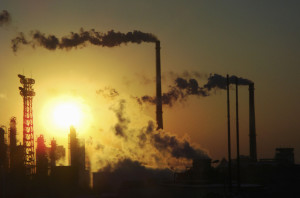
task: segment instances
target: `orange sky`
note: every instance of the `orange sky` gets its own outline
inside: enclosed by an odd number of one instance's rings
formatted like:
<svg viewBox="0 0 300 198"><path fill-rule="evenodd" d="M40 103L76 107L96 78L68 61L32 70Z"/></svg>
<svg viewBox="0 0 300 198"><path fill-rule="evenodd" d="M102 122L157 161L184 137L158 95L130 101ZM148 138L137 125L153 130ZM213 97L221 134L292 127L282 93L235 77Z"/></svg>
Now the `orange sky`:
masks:
<svg viewBox="0 0 300 198"><path fill-rule="evenodd" d="M1 2L0 10L8 10L13 17L10 25L0 27L0 80L0 124L8 126L10 116L17 116L19 140L21 140L22 112L22 99L18 92L19 81L16 75L20 73L36 79L34 105L34 124L35 136L44 133L48 144L54 135L53 126L47 126L47 117L43 111L52 100L64 97L69 97L80 101L89 113L91 121L78 133L85 138L108 138L104 142L109 142L110 132L117 118L110 109L119 99L125 98L128 102L128 113L132 118L131 123L137 123L135 127L145 125L149 119L155 119L155 107L146 105L142 108L132 100L129 96L155 95L154 77L155 71L155 44L130 44L112 48L104 48L88 45L84 47L67 51L61 50L51 51L38 47L34 49L24 45L15 55L11 49L11 40L20 32L27 34L32 30L39 30L47 34L54 34L58 36L68 35L70 31L77 32L82 27L88 30L93 28L97 31L106 32L112 29L123 32L138 30L155 34L161 41L162 48L161 52L163 81L163 92L167 91L172 79L168 73L173 72L180 75L185 71L196 71L207 76L211 73L217 73L223 75L229 74L247 78L255 82L255 97L258 158L270 158L274 156L276 147L294 147L297 164L300 160L300 151L299 118L300 106L298 102L300 97L299 68L300 59L299 22L298 2L280 3L280 1L248 2L232 1L228 2L214 1L206 2L190 1L186 2L176 1L145 1L131 0L125 3L121 1L59 1L43 2L27 1ZM164 107L164 122L165 130L182 137L189 136L191 142L207 150L213 159L220 159L226 155L226 92L219 90L211 96L203 98L191 97L182 104L178 103L172 108ZM248 155L248 87L240 87L240 112L241 154ZM108 100L95 93L107 86L114 88L121 94L118 99ZM234 91L232 91L232 131L234 132ZM58 137L58 143L66 142L67 132L65 138ZM203 85L206 81L204 76L199 82ZM145 83L145 77L153 81Z"/></svg>

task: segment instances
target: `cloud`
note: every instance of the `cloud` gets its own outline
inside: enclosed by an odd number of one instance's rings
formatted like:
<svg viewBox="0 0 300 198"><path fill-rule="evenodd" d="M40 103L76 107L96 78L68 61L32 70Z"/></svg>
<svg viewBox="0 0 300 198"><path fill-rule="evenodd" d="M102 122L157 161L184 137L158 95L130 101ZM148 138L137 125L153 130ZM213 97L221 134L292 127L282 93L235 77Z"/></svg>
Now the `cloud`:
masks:
<svg viewBox="0 0 300 198"><path fill-rule="evenodd" d="M11 17L10 13L6 10L2 10L2 12L0 12L0 27L4 25L8 25L11 21Z"/></svg>

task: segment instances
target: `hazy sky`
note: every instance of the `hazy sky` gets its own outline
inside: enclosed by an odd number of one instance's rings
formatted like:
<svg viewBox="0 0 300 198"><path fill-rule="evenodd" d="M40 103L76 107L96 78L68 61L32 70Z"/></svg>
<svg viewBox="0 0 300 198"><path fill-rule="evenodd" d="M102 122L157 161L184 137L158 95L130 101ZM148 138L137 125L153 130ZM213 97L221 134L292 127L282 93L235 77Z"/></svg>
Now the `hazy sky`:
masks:
<svg viewBox="0 0 300 198"><path fill-rule="evenodd" d="M53 101L63 101L72 100L79 101L85 113L86 124L78 131L86 140L92 137L94 141L108 136L116 120L115 116L111 110L114 102L120 99L107 100L95 92L108 86L117 89L121 97L127 98L129 111L139 119L130 121L141 125L149 119L155 119L155 107L148 105L140 107L130 96L155 95L154 77L155 71L155 47L153 43L129 44L111 48L104 48L88 45L76 49L51 51L37 46L34 50L29 46L22 46L15 54L11 48L11 40L21 32L28 36L32 30L38 30L46 34L53 34L61 37L72 32L78 32L81 27L87 30L94 29L102 33L111 30L125 32L139 30L155 34L161 42L161 53L163 81L163 93L173 81L170 71L181 76L185 71L201 73L203 77L198 81L204 84L210 73L237 75L252 80L255 84L256 125L258 158L273 158L276 147L294 147L297 164L300 162L300 126L299 122L300 76L300 22L299 1L232 1L220 1L140 0L60 0L44 1L0 0L0 11L7 10L12 18L10 24L0 26L0 124L8 126L10 116L17 116L19 140L21 140L22 128L22 100L18 90L20 84L16 74L20 73L36 79L34 105L34 124L35 136L45 133L47 144L50 143L50 137L67 138L67 132L58 135L47 113ZM182 104L177 102L172 108L163 107L164 129L181 137L188 135L192 143L197 144L207 151L214 160L227 156L226 127L226 92L217 89L210 97L191 97ZM241 154L248 155L249 151L248 126L248 87L240 87L240 124ZM231 102L233 142L235 138L234 90L232 86Z"/></svg>

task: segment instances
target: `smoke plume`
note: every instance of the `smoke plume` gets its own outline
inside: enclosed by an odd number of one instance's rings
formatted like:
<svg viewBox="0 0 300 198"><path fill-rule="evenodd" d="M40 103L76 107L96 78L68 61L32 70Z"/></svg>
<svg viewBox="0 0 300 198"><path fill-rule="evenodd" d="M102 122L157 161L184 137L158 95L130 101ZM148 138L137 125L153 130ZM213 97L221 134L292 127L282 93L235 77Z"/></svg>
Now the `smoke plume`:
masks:
<svg viewBox="0 0 300 198"><path fill-rule="evenodd" d="M11 16L9 12L6 10L2 10L2 12L0 12L0 26L7 24L9 24L11 20Z"/></svg>
<svg viewBox="0 0 300 198"><path fill-rule="evenodd" d="M123 138L127 139L126 130L128 129L128 125L130 122L130 120L124 116L125 112L125 100L121 100L119 104L119 107L115 109L112 109L115 113L117 117L118 121L115 126L114 128L115 130L115 134L118 136L125 137Z"/></svg>
<svg viewBox="0 0 300 198"><path fill-rule="evenodd" d="M119 97L119 94L117 90L113 88L109 87L105 87L104 89L100 89L96 91L96 93L102 96L107 99L113 99L117 97L118 95Z"/></svg>
<svg viewBox="0 0 300 198"><path fill-rule="evenodd" d="M131 43L135 43L139 44L143 42L155 42L159 40L154 35L150 33L146 33L136 30L126 33L116 32L112 30L105 33L98 32L93 29L85 31L82 27L78 33L71 32L70 35L59 38L54 35L46 35L38 31L32 31L30 34L30 39L28 40L24 37L24 33L20 33L16 38L12 39L12 48L15 53L18 50L20 45L29 45L32 47L39 46L49 50L63 49L67 49L76 48L80 46L84 46L88 44L104 47L114 47L123 44Z"/></svg>
<svg viewBox="0 0 300 198"><path fill-rule="evenodd" d="M226 89L227 83L227 78L223 76L218 74L213 74L215 75L210 75L209 79L208 77L208 82L204 85L204 89L205 88L209 90L210 90L214 88L221 89ZM254 83L250 80L238 77L233 75L229 77L229 82L230 84L234 84L236 83L236 79L238 79L238 84L241 85L248 85L252 83Z"/></svg>
<svg viewBox="0 0 300 198"><path fill-rule="evenodd" d="M137 136L139 143L139 147L142 148L147 144L149 144L153 147L160 152L164 152L169 154L173 157L178 159L181 158L191 159L198 158L208 158L207 154L203 151L195 148L190 144L188 140L184 139L180 139L174 135L172 135L166 132L161 130L157 131L154 122L150 120L147 126L142 128ZM125 100L121 100L119 103L119 108L113 110L115 113L118 120L117 124L115 126L115 134L125 139L126 141L129 136L133 132L128 130L128 124L130 123L129 118L124 116L125 112Z"/></svg>
<svg viewBox="0 0 300 198"><path fill-rule="evenodd" d="M162 104L165 105L172 107L175 102L177 101L182 102L186 100L188 96L193 95L200 96L204 96L202 97L208 96L208 92L206 88L200 87L199 86L198 81L195 79L191 79L187 80L183 78L179 77L174 81L174 85L169 86L169 91L162 94ZM145 95L140 98L136 98L140 104L145 103L156 104L156 97Z"/></svg>
<svg viewBox="0 0 300 198"><path fill-rule="evenodd" d="M226 89L227 83L227 78L221 75L217 74L213 74L208 77L207 83L200 87L197 80L192 78L190 79L186 79L182 77L178 77L174 80L174 84L169 86L169 91L162 94L162 104L172 107L174 103L178 101L183 103L188 97L192 95L205 97L210 95L212 89ZM238 77L233 75L229 77L229 84L235 84L238 78L238 85L248 85L254 82L250 80ZM139 104L147 103L155 105L156 103L156 97L147 95L145 95L139 98L136 98ZM186 72L185 76L190 76L189 72ZM200 73L196 73L200 77Z"/></svg>
<svg viewBox="0 0 300 198"><path fill-rule="evenodd" d="M129 159L138 162L144 166L156 169L172 168L173 167L177 170L185 170L187 166L191 166L192 160L195 158L209 158L208 154L198 146L191 143L188 138L182 138L163 130L157 130L156 122L147 116L141 114L139 109L136 108L136 103L130 100L122 99L118 101L112 101L112 107L109 107L112 117L110 120L116 120L111 123L111 127L106 130L99 132L93 137L93 141L89 141L90 143L86 144L89 151L94 171L116 164L125 159Z"/></svg>
<svg viewBox="0 0 300 198"><path fill-rule="evenodd" d="M153 146L155 148L159 151L168 153L173 157L177 159L182 158L190 159L201 158L209 158L207 154L203 151L199 149L194 147L190 144L188 140L184 139L180 139L174 135L168 133L164 131L156 131L155 129L155 125L153 121L149 121L148 126L141 130L140 135L138 136L140 139L140 146L143 147L148 138L149 140Z"/></svg>

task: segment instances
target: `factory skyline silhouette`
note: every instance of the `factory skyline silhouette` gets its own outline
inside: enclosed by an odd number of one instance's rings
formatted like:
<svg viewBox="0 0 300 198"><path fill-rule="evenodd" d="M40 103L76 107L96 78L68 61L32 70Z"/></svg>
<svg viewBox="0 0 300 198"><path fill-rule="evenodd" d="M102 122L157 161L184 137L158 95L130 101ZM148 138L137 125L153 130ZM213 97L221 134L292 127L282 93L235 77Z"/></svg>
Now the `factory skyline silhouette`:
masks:
<svg viewBox="0 0 300 198"><path fill-rule="evenodd" d="M220 2L220 6L212 2L169 3L133 2L96 2L64 4L48 3L19 3L3 2L4 8L0 8L1 71L0 98L1 113L0 138L0 198L75 198L88 197L92 198L109 197L117 198L130 197L199 197L203 198L220 197L292 197L299 194L300 170L297 137L294 133L297 129L295 98L299 94L287 92L291 85L297 90L293 76L296 72L298 44L296 27L299 23L296 2L290 5L243 3ZM24 74L24 69L34 71L34 78ZM285 135L276 135L275 131L288 131ZM290 69L281 70L280 65L284 65ZM23 74L18 74L22 66Z"/></svg>

